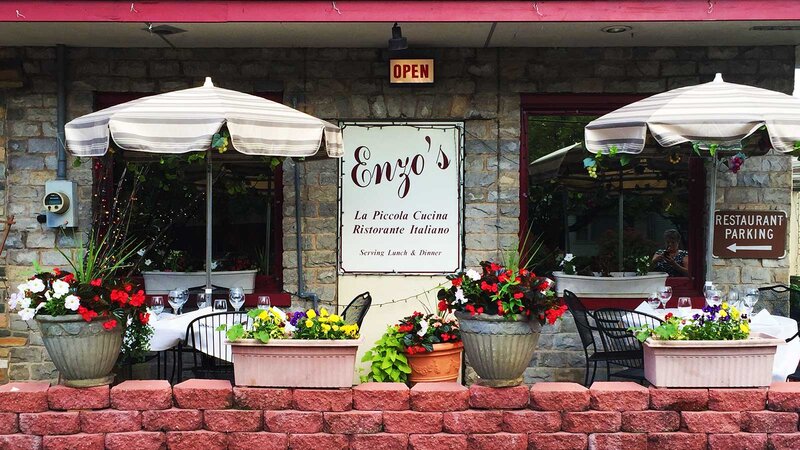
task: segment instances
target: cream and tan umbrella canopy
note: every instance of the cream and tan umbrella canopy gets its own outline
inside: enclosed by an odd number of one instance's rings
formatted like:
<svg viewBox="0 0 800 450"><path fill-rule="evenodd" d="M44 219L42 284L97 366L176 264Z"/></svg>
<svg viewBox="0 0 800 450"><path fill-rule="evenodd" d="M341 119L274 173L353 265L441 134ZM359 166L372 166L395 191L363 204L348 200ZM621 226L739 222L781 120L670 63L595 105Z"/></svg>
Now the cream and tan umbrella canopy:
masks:
<svg viewBox="0 0 800 450"><path fill-rule="evenodd" d="M204 86L146 97L101 110L72 120L65 125L66 149L72 154L83 157L102 156L107 152L111 140L124 150L166 154L179 154L191 152L208 152L206 183L207 188L206 265L206 288L211 290L211 227L212 207L211 144L213 135L226 125L231 137L231 146L238 152L249 155L288 157L310 157L324 147L330 157L343 157L343 138L339 127L276 102L240 92L214 87L210 78L206 78Z"/></svg>

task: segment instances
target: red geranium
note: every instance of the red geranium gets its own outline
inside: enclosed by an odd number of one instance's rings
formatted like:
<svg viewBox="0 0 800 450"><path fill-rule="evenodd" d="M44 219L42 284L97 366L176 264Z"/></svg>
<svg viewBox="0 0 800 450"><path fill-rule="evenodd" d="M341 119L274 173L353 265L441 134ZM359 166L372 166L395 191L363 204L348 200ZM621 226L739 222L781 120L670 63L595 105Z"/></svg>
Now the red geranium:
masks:
<svg viewBox="0 0 800 450"><path fill-rule="evenodd" d="M462 282L463 281L461 277L458 277L451 280L452 285L456 287L461 286Z"/></svg>
<svg viewBox="0 0 800 450"><path fill-rule="evenodd" d="M139 320L143 325L147 325L149 321L150 315L149 313L141 313L140 311L139 316Z"/></svg>
<svg viewBox="0 0 800 450"><path fill-rule="evenodd" d="M117 322L115 319L111 319L103 323L103 327L107 330L111 330L115 328L117 326Z"/></svg>
<svg viewBox="0 0 800 450"><path fill-rule="evenodd" d="M97 278L95 279L90 281L90 285L96 287L100 287L102 284L102 280L101 278Z"/></svg>
<svg viewBox="0 0 800 450"><path fill-rule="evenodd" d="M86 322L89 322L94 318L98 316L97 312L88 309L82 306L80 306L77 312L79 313Z"/></svg>

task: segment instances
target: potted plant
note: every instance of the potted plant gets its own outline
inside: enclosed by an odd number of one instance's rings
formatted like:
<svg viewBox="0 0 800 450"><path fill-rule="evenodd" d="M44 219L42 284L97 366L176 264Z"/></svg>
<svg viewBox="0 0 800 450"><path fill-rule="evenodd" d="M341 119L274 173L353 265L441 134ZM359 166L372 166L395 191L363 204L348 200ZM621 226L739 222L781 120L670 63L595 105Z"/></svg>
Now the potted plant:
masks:
<svg viewBox="0 0 800 450"><path fill-rule="evenodd" d="M448 276L451 286L439 291L439 311L454 311L459 321L461 333L467 358L480 378L478 383L492 387L514 386L522 383L522 374L528 366L536 347L542 325L545 321L552 324L566 311L566 306L560 305L552 289L553 281L539 276L511 260L503 265L493 262L481 262L482 272L472 270Z"/></svg>
<svg viewBox="0 0 800 450"><path fill-rule="evenodd" d="M655 327L645 326L631 329L639 340L643 342L645 378L656 387L758 387L767 386L771 383L773 362L777 346L784 341L761 334L751 336L748 318L727 302L717 306L705 306L700 314L685 319L667 313L664 322Z"/></svg>
<svg viewBox="0 0 800 450"><path fill-rule="evenodd" d="M152 255L141 252L142 259L141 264L146 294L151 295L163 295L176 288L188 288L205 285L206 279L205 271L194 271L186 252L178 250L167 250L163 255L155 251ZM255 280L258 271L249 259L240 257L231 257L212 262L212 285L225 288L241 287L247 295L254 292Z"/></svg>
<svg viewBox="0 0 800 450"><path fill-rule="evenodd" d="M331 388L352 386L356 354L360 341L357 325L345 323L341 316L329 313L323 308L318 311L295 312L289 315L277 308L273 307L267 310L255 309L248 312L249 319L246 324L223 324L217 330L225 331L233 358L235 383L242 386Z"/></svg>

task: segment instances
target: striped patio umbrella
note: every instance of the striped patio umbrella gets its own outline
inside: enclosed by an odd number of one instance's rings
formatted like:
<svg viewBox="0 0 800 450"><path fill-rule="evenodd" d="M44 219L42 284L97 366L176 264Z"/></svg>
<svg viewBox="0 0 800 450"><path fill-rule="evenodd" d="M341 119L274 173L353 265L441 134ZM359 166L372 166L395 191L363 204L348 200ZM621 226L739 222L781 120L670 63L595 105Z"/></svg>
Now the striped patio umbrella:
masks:
<svg viewBox="0 0 800 450"><path fill-rule="evenodd" d="M258 97L230 90L214 87L210 78L206 78L204 86L146 97L94 112L71 121L65 125L66 148L72 154L83 157L103 156L107 151L111 140L123 150L168 154L178 154L190 152L208 152L206 176L207 183L206 266L206 289L211 289L212 195L211 150L212 137L226 124L230 135L230 144L236 151L249 155L288 157L307 157L315 155L323 146L331 157L343 157L342 133L339 127L281 104Z"/></svg>

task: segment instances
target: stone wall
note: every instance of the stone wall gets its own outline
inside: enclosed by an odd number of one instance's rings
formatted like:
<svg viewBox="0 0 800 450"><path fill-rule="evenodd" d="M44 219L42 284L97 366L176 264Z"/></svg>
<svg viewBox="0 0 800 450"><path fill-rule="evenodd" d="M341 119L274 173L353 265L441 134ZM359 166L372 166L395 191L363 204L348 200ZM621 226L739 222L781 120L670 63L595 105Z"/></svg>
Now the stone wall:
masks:
<svg viewBox="0 0 800 450"><path fill-rule="evenodd" d="M793 86L794 48L782 47L594 48L430 49L437 63L435 86L399 89L388 84L387 51L376 49L149 49L72 48L68 50L68 120L93 110L94 92L126 92L155 93L201 85L204 76L212 76L218 86L249 92L283 91L284 103L325 119L433 119L464 120L466 124L465 161L465 226L466 264L472 266L482 259L497 257L498 250L512 246L517 241L519 208L520 93L653 93L710 80L715 72L724 72L726 80L790 92ZM0 48L0 58L22 58L29 83L25 88L0 91L0 147L8 171L0 173L6 186L5 213L18 215L3 261L11 287L30 273L33 260L48 266L64 263L55 245L71 250L77 244L72 235L58 235L36 223L44 182L55 177L56 115L55 57L53 48ZM308 290L320 293L324 303L336 303L336 260L337 184L336 161L300 162L304 261ZM567 320L547 330L527 379L579 379L582 360L573 325ZM0 362L11 347L10 379L51 379L56 375L34 332L25 347L19 347L28 336L27 324L0 312ZM284 163L284 278L286 290L296 291L296 274L293 163ZM90 219L91 177L88 163L78 169L70 168L68 176L79 183L80 231L86 232ZM783 180L769 186L741 185L760 201L781 195ZM776 278L785 278L788 268L780 266Z"/></svg>

